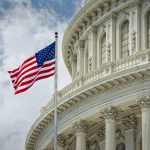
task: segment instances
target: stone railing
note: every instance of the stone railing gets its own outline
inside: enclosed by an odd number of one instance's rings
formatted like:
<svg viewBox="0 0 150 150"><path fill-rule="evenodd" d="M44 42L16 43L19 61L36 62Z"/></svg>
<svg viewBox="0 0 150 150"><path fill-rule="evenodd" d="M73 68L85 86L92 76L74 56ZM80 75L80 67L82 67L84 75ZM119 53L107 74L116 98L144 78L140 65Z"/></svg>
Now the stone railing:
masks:
<svg viewBox="0 0 150 150"><path fill-rule="evenodd" d="M114 68L113 72L114 70L114 72L121 71L127 69L129 69L137 66L140 65L148 63L150 60L149 61L150 57L150 49L144 51L142 51L133 55L131 55L131 56L116 62Z"/></svg>
<svg viewBox="0 0 150 150"><path fill-rule="evenodd" d="M61 98L76 90L82 86L83 86L83 82L82 77L79 77L77 78L72 82L68 85L62 90L59 92L59 98Z"/></svg>
<svg viewBox="0 0 150 150"><path fill-rule="evenodd" d="M80 88L88 84L101 79L108 76L113 74L114 73L119 72L142 65L146 64L150 62L150 49L141 51L140 52L125 58L125 59L118 60L114 62L112 62L105 64L98 68L85 75L81 76L79 76L64 88L60 91L58 92L59 100L58 104L61 104L61 99L70 94L71 94ZM53 108L53 100L54 99L50 100L46 107L47 108L43 107L43 111L41 112L45 112L48 110L52 110Z"/></svg>
<svg viewBox="0 0 150 150"><path fill-rule="evenodd" d="M150 49L146 50L144 50L139 52L135 54L125 58L125 59L118 60L114 62L112 62L105 64L93 71L85 75L81 76L77 78L71 83L59 92L59 96L60 98L64 97L69 94L83 86L96 80L101 79L116 72L122 71L127 69L134 68L134 67L146 64L150 62Z"/></svg>

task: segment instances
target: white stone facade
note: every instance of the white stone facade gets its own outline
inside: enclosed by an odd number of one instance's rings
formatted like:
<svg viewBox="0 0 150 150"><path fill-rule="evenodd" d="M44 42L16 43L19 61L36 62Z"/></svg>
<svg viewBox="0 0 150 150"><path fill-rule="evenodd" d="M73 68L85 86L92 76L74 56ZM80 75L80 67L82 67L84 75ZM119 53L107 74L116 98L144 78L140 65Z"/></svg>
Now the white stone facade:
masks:
<svg viewBox="0 0 150 150"><path fill-rule="evenodd" d="M59 92L58 107L58 146L59 150L150 150L150 0L85 0L83 8L76 15L68 26L63 39L63 55L65 63L72 78L72 82ZM29 132L26 141L26 150L53 150L53 100L50 100L46 106L42 108L41 114L35 122Z"/></svg>

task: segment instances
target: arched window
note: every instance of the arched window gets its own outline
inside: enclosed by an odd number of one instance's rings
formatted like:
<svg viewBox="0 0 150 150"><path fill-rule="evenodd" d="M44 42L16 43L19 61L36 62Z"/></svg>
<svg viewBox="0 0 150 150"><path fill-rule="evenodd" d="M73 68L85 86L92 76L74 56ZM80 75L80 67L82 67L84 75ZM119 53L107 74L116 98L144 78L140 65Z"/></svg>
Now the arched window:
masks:
<svg viewBox="0 0 150 150"><path fill-rule="evenodd" d="M147 16L147 47L150 48L150 10Z"/></svg>
<svg viewBox="0 0 150 150"><path fill-rule="evenodd" d="M122 26L121 31L121 58L126 58L124 57L129 56L129 21L125 21Z"/></svg>
<svg viewBox="0 0 150 150"><path fill-rule="evenodd" d="M106 63L106 33L105 33L102 38L101 41L101 60L102 64Z"/></svg>

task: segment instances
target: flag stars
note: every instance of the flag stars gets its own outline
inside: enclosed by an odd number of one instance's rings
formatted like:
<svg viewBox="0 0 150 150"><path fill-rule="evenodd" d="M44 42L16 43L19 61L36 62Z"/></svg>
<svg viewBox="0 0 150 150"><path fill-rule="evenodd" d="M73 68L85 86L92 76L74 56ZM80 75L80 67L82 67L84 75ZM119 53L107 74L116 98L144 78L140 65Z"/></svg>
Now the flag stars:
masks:
<svg viewBox="0 0 150 150"><path fill-rule="evenodd" d="M46 61L47 61L51 60L55 58L55 43L54 43L49 46L43 49L37 53L36 54L37 63L40 68L44 63Z"/></svg>

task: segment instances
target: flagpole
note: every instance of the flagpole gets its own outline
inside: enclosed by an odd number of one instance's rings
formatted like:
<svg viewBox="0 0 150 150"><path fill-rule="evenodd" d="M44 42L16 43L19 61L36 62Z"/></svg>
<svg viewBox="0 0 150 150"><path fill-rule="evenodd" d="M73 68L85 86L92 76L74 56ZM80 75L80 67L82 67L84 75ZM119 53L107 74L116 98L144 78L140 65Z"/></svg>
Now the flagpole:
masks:
<svg viewBox="0 0 150 150"><path fill-rule="evenodd" d="M54 150L57 150L57 98L58 100L57 93L57 79L58 65L58 32L55 32L55 72L54 87Z"/></svg>

